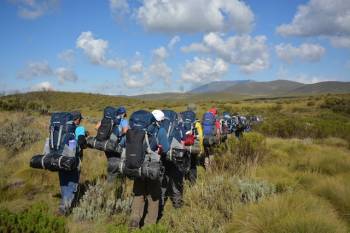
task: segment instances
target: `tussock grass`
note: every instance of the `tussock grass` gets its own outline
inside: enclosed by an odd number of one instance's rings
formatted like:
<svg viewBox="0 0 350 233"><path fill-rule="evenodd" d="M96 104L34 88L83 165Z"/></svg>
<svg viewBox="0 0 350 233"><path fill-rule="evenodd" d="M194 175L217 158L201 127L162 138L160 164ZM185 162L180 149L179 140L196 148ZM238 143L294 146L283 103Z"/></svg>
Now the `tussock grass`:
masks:
<svg viewBox="0 0 350 233"><path fill-rule="evenodd" d="M293 232L304 233L347 233L346 224L340 220L335 212L329 204L304 192L289 194L275 196L261 202L262 203L244 206L235 212L232 222L228 227L226 232L249 233L258 233L262 232L275 233L289 233Z"/></svg>

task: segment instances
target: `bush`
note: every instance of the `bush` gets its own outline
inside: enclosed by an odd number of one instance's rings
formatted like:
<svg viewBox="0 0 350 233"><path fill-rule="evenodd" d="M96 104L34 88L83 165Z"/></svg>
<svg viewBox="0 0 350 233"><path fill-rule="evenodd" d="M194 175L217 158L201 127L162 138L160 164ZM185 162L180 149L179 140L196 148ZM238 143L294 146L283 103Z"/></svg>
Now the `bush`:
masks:
<svg viewBox="0 0 350 233"><path fill-rule="evenodd" d="M112 189L114 185L108 184L104 181L100 180L97 180L96 184L89 185L88 189L84 195L78 207L73 209L73 216L75 220L95 220L101 217L107 217L117 213L126 213L130 211L132 199L129 196L128 198L118 197L119 190Z"/></svg>
<svg viewBox="0 0 350 233"><path fill-rule="evenodd" d="M47 206L41 205L35 205L30 208L20 213L12 213L6 209L0 209L0 232L15 233L31 233L33 232L38 233L49 233L53 232L62 233L67 232L65 225L64 219L55 217L49 214Z"/></svg>
<svg viewBox="0 0 350 233"><path fill-rule="evenodd" d="M235 212L232 222L227 229L227 232L240 232L259 233L263 232L274 233L288 233L292 232L305 233L343 233L347 232L346 224L340 220L333 209L325 202L309 194L300 192L301 193L296 193L281 195L277 195L269 199L267 199L257 204L251 204L243 207Z"/></svg>
<svg viewBox="0 0 350 233"><path fill-rule="evenodd" d="M246 203L257 202L275 193L276 193L276 189L274 185L272 185L265 181L257 181L249 179L242 179L244 180L239 180L238 184L240 192L240 198L241 202Z"/></svg>
<svg viewBox="0 0 350 233"><path fill-rule="evenodd" d="M223 155L215 156L215 162L214 169L221 170L229 171L235 174L241 173L245 174L254 171L259 162L263 159L267 152L266 140L264 136L259 133L251 132L247 133L239 140L234 137L228 139L226 143L221 145L215 152L218 154L224 153ZM225 154L223 151L227 151Z"/></svg>
<svg viewBox="0 0 350 233"><path fill-rule="evenodd" d="M0 133L0 144L10 151L14 153L33 143L37 142L40 138L40 134L39 130L31 127L30 126L34 119L33 117L26 117L18 121L10 120L6 120L1 123L3 127Z"/></svg>
<svg viewBox="0 0 350 233"><path fill-rule="evenodd" d="M324 102L325 103L321 104L321 108L325 108L330 109L335 112L338 112L350 114L350 99L347 99L339 97L327 97L324 101Z"/></svg>

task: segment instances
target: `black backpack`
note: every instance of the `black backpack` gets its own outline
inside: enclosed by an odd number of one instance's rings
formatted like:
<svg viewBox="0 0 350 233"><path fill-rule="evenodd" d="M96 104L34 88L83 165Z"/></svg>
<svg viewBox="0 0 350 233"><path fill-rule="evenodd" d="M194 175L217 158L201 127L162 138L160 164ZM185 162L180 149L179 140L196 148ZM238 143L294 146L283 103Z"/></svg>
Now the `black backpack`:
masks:
<svg viewBox="0 0 350 233"><path fill-rule="evenodd" d="M63 152L65 145L69 146L69 141L75 139L75 131L76 127L73 121L73 116L71 113L67 112L58 112L52 114L50 124L50 131L49 135L50 135L49 139L50 153L61 154Z"/></svg>
<svg viewBox="0 0 350 233"><path fill-rule="evenodd" d="M108 140L113 132L115 132L118 134L117 130L121 120L118 116L117 113L117 109L109 106L104 109L103 119L101 120L101 124L97 132L96 139L99 141L104 141Z"/></svg>
<svg viewBox="0 0 350 233"><path fill-rule="evenodd" d="M185 112L181 112L180 114L183 121L183 126L186 132L189 131L193 132L194 128L195 130L194 124L196 120L196 114L192 111L183 111Z"/></svg>
<svg viewBox="0 0 350 233"><path fill-rule="evenodd" d="M151 132L153 127L152 127L155 120L153 116L150 112L144 110L140 110L133 113L130 117L130 128L126 134L126 148L125 167L128 169L139 169L142 165L145 159L146 151L151 149L149 143L150 145L150 138L155 136Z"/></svg>

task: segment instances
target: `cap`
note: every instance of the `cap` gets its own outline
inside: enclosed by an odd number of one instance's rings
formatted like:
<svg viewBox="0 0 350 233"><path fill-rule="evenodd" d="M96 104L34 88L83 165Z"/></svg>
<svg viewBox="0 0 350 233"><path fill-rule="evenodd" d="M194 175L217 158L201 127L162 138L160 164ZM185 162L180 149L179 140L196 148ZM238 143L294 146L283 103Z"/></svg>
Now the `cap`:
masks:
<svg viewBox="0 0 350 233"><path fill-rule="evenodd" d="M74 111L73 113L72 111L73 119L73 120L82 119L84 119L82 115L79 111Z"/></svg>
<svg viewBox="0 0 350 233"><path fill-rule="evenodd" d="M163 112L164 111L159 110L156 110L152 111L152 113L154 117L156 120L156 121L160 121L164 120L165 116Z"/></svg>
<svg viewBox="0 0 350 233"><path fill-rule="evenodd" d="M118 108L117 113L118 115L126 113L126 108L122 106Z"/></svg>

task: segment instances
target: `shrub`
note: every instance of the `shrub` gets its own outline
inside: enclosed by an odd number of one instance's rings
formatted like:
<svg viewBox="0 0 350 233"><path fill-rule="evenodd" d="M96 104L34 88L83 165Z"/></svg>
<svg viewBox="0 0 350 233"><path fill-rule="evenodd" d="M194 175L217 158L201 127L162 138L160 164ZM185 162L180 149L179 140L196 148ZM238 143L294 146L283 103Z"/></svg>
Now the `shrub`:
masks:
<svg viewBox="0 0 350 233"><path fill-rule="evenodd" d="M321 108L325 108L330 109L335 112L340 112L350 114L350 99L347 99L339 97L327 97L321 105Z"/></svg>
<svg viewBox="0 0 350 233"><path fill-rule="evenodd" d="M246 134L239 140L233 137L227 140L226 144L221 145L217 151L216 149L216 153L221 153L226 150L228 154L224 154L221 156L216 156L215 160L215 164L214 168L220 170L224 170L229 171L235 173L247 173L253 171L266 154L267 153L267 149L265 137L259 133L251 132Z"/></svg>
<svg viewBox="0 0 350 233"><path fill-rule="evenodd" d="M0 132L0 145L4 146L7 149L12 152L17 152L27 146L39 140L40 138L40 134L39 130L31 127L30 126L34 119L33 117L26 117L18 121L10 120L6 120L2 122L3 129Z"/></svg>
<svg viewBox="0 0 350 233"><path fill-rule="evenodd" d="M258 181L250 179L244 179L238 181L239 190L240 194L240 201L244 203L257 202L269 196L270 196L276 192L276 189L274 185L272 185L265 181Z"/></svg>
<svg viewBox="0 0 350 233"><path fill-rule="evenodd" d="M294 193L274 196L259 203L247 205L236 211L233 217L233 221L227 229L227 232L258 233L262 232L277 233L287 233L291 232L306 233L343 233L347 232L346 224L339 219L332 208L325 202L309 194L300 192L301 193Z"/></svg>
<svg viewBox="0 0 350 233"><path fill-rule="evenodd" d="M40 233L49 233L53 232L62 233L67 232L64 219L62 218L55 217L49 214L47 206L38 204L20 213L12 213L6 209L0 209L0 232L15 233L33 233L31 232Z"/></svg>
<svg viewBox="0 0 350 233"><path fill-rule="evenodd" d="M111 184L107 184L106 182L101 180L97 180L96 184L89 185L88 189L84 195L78 207L73 209L73 216L75 220L95 220L101 217L107 217L117 213L129 212L131 205L132 197L125 198L121 197L117 197L119 191L119 187L117 187L118 190L113 189Z"/></svg>

